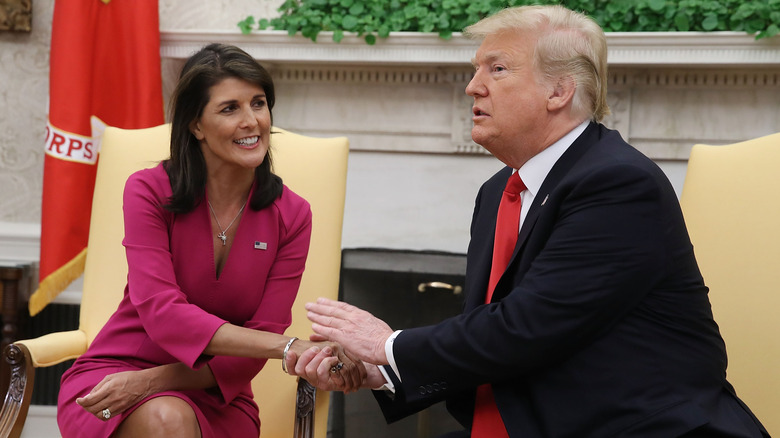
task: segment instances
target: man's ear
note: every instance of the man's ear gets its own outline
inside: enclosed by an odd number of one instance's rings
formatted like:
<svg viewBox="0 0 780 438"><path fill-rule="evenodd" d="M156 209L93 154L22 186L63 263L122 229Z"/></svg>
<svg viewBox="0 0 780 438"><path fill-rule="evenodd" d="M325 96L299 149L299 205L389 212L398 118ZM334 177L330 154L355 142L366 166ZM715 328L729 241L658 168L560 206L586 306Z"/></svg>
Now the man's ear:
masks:
<svg viewBox="0 0 780 438"><path fill-rule="evenodd" d="M573 99L576 88L576 82L573 77L569 76L561 77L554 83L555 85L551 88L547 106L548 111L552 112L560 110L570 105Z"/></svg>
<svg viewBox="0 0 780 438"><path fill-rule="evenodd" d="M201 130L200 127L198 120L193 120L189 125L189 129L192 134L196 137L196 139L200 141L204 139L204 135Z"/></svg>

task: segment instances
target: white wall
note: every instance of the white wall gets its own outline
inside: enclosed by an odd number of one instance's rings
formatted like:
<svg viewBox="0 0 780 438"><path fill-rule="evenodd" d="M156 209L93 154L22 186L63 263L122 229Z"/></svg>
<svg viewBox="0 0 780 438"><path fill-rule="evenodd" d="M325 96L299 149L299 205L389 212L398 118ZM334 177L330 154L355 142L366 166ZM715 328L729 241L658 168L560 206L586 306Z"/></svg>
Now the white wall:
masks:
<svg viewBox="0 0 780 438"><path fill-rule="evenodd" d="M479 186L503 165L491 156L465 156L368 152L351 152L349 159L348 185L343 236L344 248L365 247L380 247L397 249L436 250L465 253L468 244L469 228L475 197Z"/></svg>

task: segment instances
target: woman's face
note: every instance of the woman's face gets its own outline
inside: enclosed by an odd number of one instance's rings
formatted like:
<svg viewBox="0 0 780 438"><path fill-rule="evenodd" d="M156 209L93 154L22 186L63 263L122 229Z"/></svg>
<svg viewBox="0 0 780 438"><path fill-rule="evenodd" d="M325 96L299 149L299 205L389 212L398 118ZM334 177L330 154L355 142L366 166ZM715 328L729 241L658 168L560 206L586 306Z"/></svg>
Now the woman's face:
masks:
<svg viewBox="0 0 780 438"><path fill-rule="evenodd" d="M271 114L267 104L265 91L259 86L239 78L228 77L209 89L210 100L204 108L201 117L190 124L190 130L199 141L209 172L235 170L240 168L252 170L261 164L267 153L270 142Z"/></svg>

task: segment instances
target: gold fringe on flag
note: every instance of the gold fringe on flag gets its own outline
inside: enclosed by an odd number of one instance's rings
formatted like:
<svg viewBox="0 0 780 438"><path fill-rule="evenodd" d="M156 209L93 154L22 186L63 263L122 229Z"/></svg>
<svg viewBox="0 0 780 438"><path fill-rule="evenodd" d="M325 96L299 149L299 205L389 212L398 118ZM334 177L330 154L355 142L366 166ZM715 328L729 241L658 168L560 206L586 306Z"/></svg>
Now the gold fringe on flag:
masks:
<svg viewBox="0 0 780 438"><path fill-rule="evenodd" d="M31 316L36 315L70 284L83 274L86 260L87 248L84 248L77 256L49 275L40 283L38 288L31 296L29 300L29 311Z"/></svg>

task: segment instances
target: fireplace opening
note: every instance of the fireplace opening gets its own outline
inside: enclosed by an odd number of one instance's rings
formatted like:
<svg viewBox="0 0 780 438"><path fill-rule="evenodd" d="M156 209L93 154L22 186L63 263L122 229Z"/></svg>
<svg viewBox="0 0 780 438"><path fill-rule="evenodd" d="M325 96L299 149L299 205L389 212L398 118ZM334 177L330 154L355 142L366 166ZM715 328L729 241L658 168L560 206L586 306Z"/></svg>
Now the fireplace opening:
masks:
<svg viewBox="0 0 780 438"><path fill-rule="evenodd" d="M394 329L403 329L433 324L462 312L466 257L462 254L428 251L419 251L361 248L362 249L343 249L339 299L364 309L387 322ZM360 438L370 436L376 438L416 437L421 438L435 437L449 431L463 429L447 412L443 401L421 412L397 422L387 425L377 403L370 391L362 390L351 394L333 393L330 414L329 438Z"/></svg>

